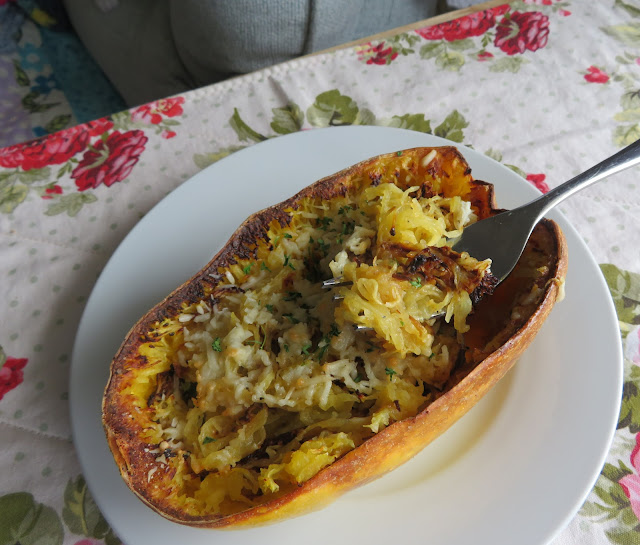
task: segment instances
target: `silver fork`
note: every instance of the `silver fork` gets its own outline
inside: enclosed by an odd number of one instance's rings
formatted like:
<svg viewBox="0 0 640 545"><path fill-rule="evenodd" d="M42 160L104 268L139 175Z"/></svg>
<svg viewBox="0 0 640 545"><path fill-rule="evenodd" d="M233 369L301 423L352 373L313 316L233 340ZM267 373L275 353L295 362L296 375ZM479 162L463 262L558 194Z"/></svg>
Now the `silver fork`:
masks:
<svg viewBox="0 0 640 545"><path fill-rule="evenodd" d="M615 154L525 205L501 213L473 224L465 228L461 236L449 242L451 248L460 253L465 251L478 260L492 259L491 272L501 283L513 269L521 255L532 231L537 223L554 207L569 197L591 185L628 168L640 164L640 139Z"/></svg>
<svg viewBox="0 0 640 545"><path fill-rule="evenodd" d="M621 171L640 164L640 139L615 154L525 205L509 210L467 226L460 237L448 241L448 245L455 251L460 253L465 251L478 260L492 259L491 273L501 282L506 278L516 265L534 228L544 215L561 202L585 188ZM322 287L328 289L348 285L352 283L338 278L323 281ZM358 330L370 330L370 328L355 325ZM334 299L341 300L340 295L334 295ZM441 313L431 317L439 317L445 313Z"/></svg>

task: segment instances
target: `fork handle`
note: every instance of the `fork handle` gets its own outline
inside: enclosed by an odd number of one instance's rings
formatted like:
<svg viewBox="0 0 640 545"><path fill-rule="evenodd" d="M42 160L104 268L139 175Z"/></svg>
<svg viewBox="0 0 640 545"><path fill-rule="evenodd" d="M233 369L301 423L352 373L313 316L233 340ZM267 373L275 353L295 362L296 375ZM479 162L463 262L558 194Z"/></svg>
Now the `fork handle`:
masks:
<svg viewBox="0 0 640 545"><path fill-rule="evenodd" d="M640 139L611 156L564 183L551 190L547 193L533 201L527 205L538 209L538 218L541 219L547 212L565 199L583 189L612 175L634 166L640 164Z"/></svg>

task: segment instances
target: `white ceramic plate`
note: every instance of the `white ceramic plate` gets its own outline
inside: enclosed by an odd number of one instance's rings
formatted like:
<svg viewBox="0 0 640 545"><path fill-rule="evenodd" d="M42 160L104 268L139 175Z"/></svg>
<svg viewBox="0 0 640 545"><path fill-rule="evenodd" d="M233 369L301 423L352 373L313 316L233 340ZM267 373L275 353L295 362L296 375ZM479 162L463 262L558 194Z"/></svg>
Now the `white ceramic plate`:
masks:
<svg viewBox="0 0 640 545"><path fill-rule="evenodd" d="M622 378L622 355L614 309L600 271L578 234L558 212L550 215L562 226L569 244L569 263L566 300L556 306L533 345L498 386L448 432L395 472L349 493L321 511L265 528L234 531L199 530L171 523L150 510L131 493L121 479L109 451L101 424L101 401L111 359L132 324L154 304L205 265L249 214L289 197L309 183L371 156L410 147L452 144L437 137L404 130L374 127L344 127L309 131L276 138L240 151L200 172L161 201L126 237L103 271L88 302L76 337L71 372L70 399L75 443L91 493L114 530L127 545L170 543L243 545L256 543L301 544L353 543L386 544L395 542L440 544L539 545L547 542L570 521L588 494L604 462L618 415ZM494 182L499 207L511 208L538 196L537 190L502 165L470 149L462 149L476 178Z"/></svg>

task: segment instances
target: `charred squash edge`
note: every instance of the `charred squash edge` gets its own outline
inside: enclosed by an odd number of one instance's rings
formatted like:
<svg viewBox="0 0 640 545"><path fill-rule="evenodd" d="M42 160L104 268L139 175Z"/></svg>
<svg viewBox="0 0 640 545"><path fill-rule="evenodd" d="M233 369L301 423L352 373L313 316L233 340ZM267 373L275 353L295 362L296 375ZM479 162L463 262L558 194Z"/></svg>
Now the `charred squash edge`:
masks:
<svg viewBox="0 0 640 545"><path fill-rule="evenodd" d="M152 309L133 326L113 360L110 375L103 398L103 422L109 446L124 481L143 502L167 519L190 526L229 529L267 524L316 510L336 499L340 494L373 480L406 462L457 421L503 377L534 339L559 296L567 268L567 249L565 239L557 223L544 219L535 230L546 230L551 244L549 278L541 301L534 313L495 351L490 354L440 397L415 416L392 424L320 472L307 482L285 495L268 502L228 516L217 515L197 517L188 515L165 502L152 498L147 487L147 465L154 456L142 451L142 445L137 436L139 430L129 415L130 408L119 394L123 373L145 366L144 357L136 353L140 344L148 341L145 334L155 322L180 314L182 302L198 302L204 295L204 285L213 283L210 275L240 259L252 258L256 240L266 236L267 227L274 219L285 225L289 219L285 209L295 208L300 200L306 197L329 199L345 194L351 180L373 163L396 154L391 153L369 159L314 183L287 200L258 212L247 218L206 266ZM492 214L496 213L493 185L473 179L471 183L475 191L471 198L483 209L490 209ZM448 162L457 159L466 165L466 161L455 147L439 147L439 152Z"/></svg>

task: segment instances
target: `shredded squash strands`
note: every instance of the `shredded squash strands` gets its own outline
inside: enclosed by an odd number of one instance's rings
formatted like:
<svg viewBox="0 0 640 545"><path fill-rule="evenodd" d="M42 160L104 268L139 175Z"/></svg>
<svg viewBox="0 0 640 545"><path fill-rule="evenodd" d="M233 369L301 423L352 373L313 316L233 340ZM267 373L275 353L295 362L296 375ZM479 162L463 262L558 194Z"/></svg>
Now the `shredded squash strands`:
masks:
<svg viewBox="0 0 640 545"><path fill-rule="evenodd" d="M407 175L412 158L399 155L384 164L372 163L340 194L327 199L312 195L295 201L295 206L285 209L286 221L274 219L251 251L252 259L239 258L211 273L211 289L181 307L176 315L158 320L136 353L145 363L119 393L139 413L149 414L142 436L158 464L150 466L147 479L151 486L166 469L171 480L163 479L163 494L189 516L229 515L262 504L291 491L393 423L416 415L437 397L463 354L476 291L490 291L489 262L451 251L445 243L477 219L479 211L463 179L450 174L447 181L429 173L419 180ZM341 276L352 285L323 291L322 280ZM439 160L437 151L423 158L422 170L428 172L430 161ZM374 331L357 331L353 325L363 325ZM434 313L445 313L442 319L430 318Z"/></svg>

